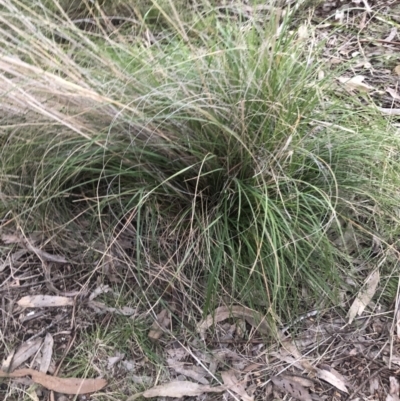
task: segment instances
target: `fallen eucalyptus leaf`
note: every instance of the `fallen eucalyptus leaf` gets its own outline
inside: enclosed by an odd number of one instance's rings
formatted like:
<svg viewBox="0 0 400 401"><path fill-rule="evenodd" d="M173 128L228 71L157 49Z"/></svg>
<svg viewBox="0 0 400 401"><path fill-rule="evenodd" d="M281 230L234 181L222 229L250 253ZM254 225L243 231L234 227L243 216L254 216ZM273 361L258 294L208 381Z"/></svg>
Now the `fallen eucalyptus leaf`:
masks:
<svg viewBox="0 0 400 401"><path fill-rule="evenodd" d="M107 292L111 291L111 287L108 285L100 284L102 285L98 286L94 291L93 290L89 296L89 301L93 301L96 297L104 293L109 293Z"/></svg>
<svg viewBox="0 0 400 401"><path fill-rule="evenodd" d="M397 338L400 339L400 309L398 309L395 315L394 321L396 328Z"/></svg>
<svg viewBox="0 0 400 401"><path fill-rule="evenodd" d="M13 358L15 354L15 349L12 349L10 353L6 359L2 361L1 370L5 372L9 372L11 369L11 365Z"/></svg>
<svg viewBox="0 0 400 401"><path fill-rule="evenodd" d="M327 370L323 369L318 369L317 372L317 376L321 379L329 383L340 390L348 394L348 391L343 378L337 373L339 372L331 372Z"/></svg>
<svg viewBox="0 0 400 401"><path fill-rule="evenodd" d="M35 338L37 339L25 341L16 351L12 360L11 365L9 370L11 372L17 368L23 363L28 360L31 356L35 355L40 348L42 344L43 338Z"/></svg>
<svg viewBox="0 0 400 401"><path fill-rule="evenodd" d="M180 398L186 396L198 396L208 392L221 392L226 391L226 386L218 386L214 387L206 385L203 385L187 381L173 381L168 383L161 385L156 386L152 388L141 393L136 394L128 398L127 401L132 401L142 396L146 398L161 397L171 397Z"/></svg>
<svg viewBox="0 0 400 401"><path fill-rule="evenodd" d="M391 88L387 88L386 91L391 95L394 100L400 100L400 95L396 90Z"/></svg>
<svg viewBox="0 0 400 401"><path fill-rule="evenodd" d="M42 348L41 351L42 355L41 357L39 367L40 365L39 371L43 373L47 372L50 366L51 362L54 341L52 335L49 333L47 333L43 342Z"/></svg>
<svg viewBox="0 0 400 401"><path fill-rule="evenodd" d="M400 387L397 378L390 376L389 378L390 386L389 390L389 394L387 394L386 399L385 401L400 401L399 394Z"/></svg>
<svg viewBox="0 0 400 401"><path fill-rule="evenodd" d="M244 383L240 383L236 377L234 372L233 370L229 370L227 371L221 372L221 376L224 383L224 384L228 390L232 391L238 395L239 395L242 401L254 401L254 397L248 395L245 389L245 384L248 382Z"/></svg>
<svg viewBox="0 0 400 401"><path fill-rule="evenodd" d="M199 366L189 365L184 362L177 361L171 358L167 359L168 366L174 370L178 373L183 375L189 378L193 379L202 384L209 384L209 381L205 377L207 373L206 370Z"/></svg>
<svg viewBox="0 0 400 401"><path fill-rule="evenodd" d="M379 378L375 376L375 377L370 378L369 383L369 388L370 394L375 394L378 390L379 392L380 382Z"/></svg>
<svg viewBox="0 0 400 401"><path fill-rule="evenodd" d="M22 241L21 237L19 235L15 234L2 234L1 236L1 240L6 244L12 244L21 243Z"/></svg>
<svg viewBox="0 0 400 401"><path fill-rule="evenodd" d="M306 359L305 358L298 349L294 342L289 340L287 340L282 342L282 344L283 348L293 356L297 360L294 362L298 362L301 366L301 367L314 376L317 370L316 368L312 366L310 362Z"/></svg>
<svg viewBox="0 0 400 401"><path fill-rule="evenodd" d="M314 382L311 380L305 377L297 376L284 376L287 378L299 384L304 387L312 387L314 386Z"/></svg>
<svg viewBox="0 0 400 401"><path fill-rule="evenodd" d="M382 113L388 115L400 115L400 109L398 108L385 108L377 107L378 110Z"/></svg>
<svg viewBox="0 0 400 401"><path fill-rule="evenodd" d="M338 80L344 85L347 90L352 91L356 90L362 92L368 92L374 89L373 87L367 84L363 83L364 78L366 77L359 75L351 78L347 77L339 77Z"/></svg>
<svg viewBox="0 0 400 401"><path fill-rule="evenodd" d="M163 309L157 316L156 320L153 323L149 332L148 337L153 340L157 340L161 337L165 330L171 322L170 313L167 309Z"/></svg>
<svg viewBox="0 0 400 401"><path fill-rule="evenodd" d="M214 313L209 315L202 321L197 325L197 329L203 339L205 338L207 329L216 323L217 323L232 317L241 318L245 319L248 323L259 330L263 334L271 334L271 329L264 316L248 308L236 305L231 307L222 306L217 308Z"/></svg>
<svg viewBox="0 0 400 401"><path fill-rule="evenodd" d="M10 255L7 256L6 260L1 263L0 266L0 272L2 272L6 267L11 266L20 259L21 259L21 257L25 255L27 252L24 248L23 250L19 250Z"/></svg>
<svg viewBox="0 0 400 401"><path fill-rule="evenodd" d="M117 352L116 351L115 356L111 357L108 357L107 368L109 370L111 370L114 366L114 365L122 360L125 356L123 353Z"/></svg>
<svg viewBox="0 0 400 401"><path fill-rule="evenodd" d="M130 375L129 376L129 381L130 379L133 383L142 385L143 386L149 386L154 383L154 378L150 376L149 376Z"/></svg>
<svg viewBox="0 0 400 401"><path fill-rule="evenodd" d="M395 40L397 33L397 29L396 27L392 27L390 30L390 31L389 35L385 38L382 40L389 42L393 41L394 38Z"/></svg>
<svg viewBox="0 0 400 401"><path fill-rule="evenodd" d="M29 397L29 401L40 401L36 391L38 391L33 387L35 386L32 386L28 389L27 394Z"/></svg>
<svg viewBox="0 0 400 401"><path fill-rule="evenodd" d="M272 383L295 398L304 401L312 401L311 396L307 389L297 382L285 376L277 376L271 378Z"/></svg>
<svg viewBox="0 0 400 401"><path fill-rule="evenodd" d="M22 298L17 302L19 306L27 308L27 307L31 308L40 307L55 307L68 306L72 306L74 303L73 299L66 297L59 296L41 295L36 295L34 296L26 296Z"/></svg>
<svg viewBox="0 0 400 401"><path fill-rule="evenodd" d="M356 315L360 316L373 297L376 291L380 278L379 270L375 270L365 281L365 286L361 289L357 297L354 301L347 315L349 320L348 323L352 323Z"/></svg>
<svg viewBox="0 0 400 401"><path fill-rule="evenodd" d="M14 378L18 377L31 376L34 382L41 385L49 390L55 391L59 393L77 395L95 392L100 390L106 386L107 384L106 380L102 379L89 379L67 378L61 378L52 376L30 369L20 369L11 373L7 373L0 371L0 377L7 378Z"/></svg>
<svg viewBox="0 0 400 401"><path fill-rule="evenodd" d="M121 308L117 308L109 307L106 305L104 303L92 300L89 300L87 304L88 306L92 308L98 313L103 313L107 312L114 313L119 315L128 316L133 316L137 311L137 309L132 308L125 306Z"/></svg>

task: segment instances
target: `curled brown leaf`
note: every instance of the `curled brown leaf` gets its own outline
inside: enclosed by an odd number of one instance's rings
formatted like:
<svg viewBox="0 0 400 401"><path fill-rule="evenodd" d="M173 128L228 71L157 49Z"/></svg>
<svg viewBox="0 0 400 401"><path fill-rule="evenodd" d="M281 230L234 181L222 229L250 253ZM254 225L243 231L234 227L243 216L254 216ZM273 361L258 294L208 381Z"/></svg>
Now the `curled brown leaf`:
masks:
<svg viewBox="0 0 400 401"><path fill-rule="evenodd" d="M14 378L18 377L31 376L34 382L41 385L49 390L56 391L65 394L77 395L95 392L100 390L107 385L106 379L90 379L68 378L61 378L52 376L30 369L20 369L10 373L0 371L0 377L9 378Z"/></svg>

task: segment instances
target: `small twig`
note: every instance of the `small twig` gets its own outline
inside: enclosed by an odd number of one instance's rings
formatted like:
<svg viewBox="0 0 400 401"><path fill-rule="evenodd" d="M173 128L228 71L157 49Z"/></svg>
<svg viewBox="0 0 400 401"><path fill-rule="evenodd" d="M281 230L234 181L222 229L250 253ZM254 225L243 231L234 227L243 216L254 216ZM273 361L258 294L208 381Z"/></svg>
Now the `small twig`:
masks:
<svg viewBox="0 0 400 401"><path fill-rule="evenodd" d="M76 338L76 336L77 334L75 330L73 337L70 340L68 344L63 353L61 360L60 360L54 373L53 376L57 376L59 371L61 367L63 362L71 348Z"/></svg>
<svg viewBox="0 0 400 401"><path fill-rule="evenodd" d="M140 25L138 21L132 18L121 17L117 16L109 16L105 17L97 17L96 19L92 18L84 18L72 20L72 23L76 24L85 23L96 25L100 19L109 21L114 22L112 21L117 21L132 22L138 25Z"/></svg>
<svg viewBox="0 0 400 401"><path fill-rule="evenodd" d="M320 311L319 310L315 310L302 315L296 319L291 323L281 329L281 333L283 333L293 326L302 321L310 317L316 316Z"/></svg>
<svg viewBox="0 0 400 401"><path fill-rule="evenodd" d="M383 39L376 39L372 38L370 39L360 39L360 42L376 42L386 44L400 45L400 42L398 41L391 41Z"/></svg>
<svg viewBox="0 0 400 401"><path fill-rule="evenodd" d="M369 5L367 1L368 0L362 0L364 4L366 12L369 13L373 12L372 11L372 9Z"/></svg>
<svg viewBox="0 0 400 401"><path fill-rule="evenodd" d="M206 341L209 341L210 343L225 344L265 344L265 340L259 340L253 339L249 340L243 339L221 340L217 339L210 339Z"/></svg>
<svg viewBox="0 0 400 401"><path fill-rule="evenodd" d="M52 327L61 321L65 319L65 317L69 314L67 313L63 315L58 319L54 321L53 321L39 332L34 335L33 336L29 338L29 341L34 339L40 336L45 333Z"/></svg>

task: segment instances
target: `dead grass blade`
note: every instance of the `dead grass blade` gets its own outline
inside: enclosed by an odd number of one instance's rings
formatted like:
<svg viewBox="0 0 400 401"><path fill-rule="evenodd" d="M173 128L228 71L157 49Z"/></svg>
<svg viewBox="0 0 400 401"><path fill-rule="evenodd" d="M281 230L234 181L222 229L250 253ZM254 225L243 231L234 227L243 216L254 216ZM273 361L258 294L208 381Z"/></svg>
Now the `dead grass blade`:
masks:
<svg viewBox="0 0 400 401"><path fill-rule="evenodd" d="M31 252L35 254L41 259L52 262L59 263L68 263L68 261L63 257L58 255L54 255L40 249L34 246L28 242L26 242L25 247Z"/></svg>

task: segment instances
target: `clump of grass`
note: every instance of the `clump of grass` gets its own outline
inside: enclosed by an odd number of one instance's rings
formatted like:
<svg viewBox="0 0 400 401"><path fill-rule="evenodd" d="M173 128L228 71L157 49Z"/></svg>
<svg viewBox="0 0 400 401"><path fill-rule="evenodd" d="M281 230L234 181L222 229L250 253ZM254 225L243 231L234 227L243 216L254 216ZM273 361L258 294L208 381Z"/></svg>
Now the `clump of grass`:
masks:
<svg viewBox="0 0 400 401"><path fill-rule="evenodd" d="M0 16L3 49L1 54L2 108L8 111L2 119L1 190L9 196L18 196L18 201L8 205L21 220L41 216L46 225L56 215L70 223L78 216L97 219L105 240L111 245L127 232L133 237L134 251L128 260L143 293L152 290L159 298L167 287L187 295L187 301L206 312L221 301L244 303L285 319L323 299L334 303L339 292L347 289L345 278L355 275L349 251L333 242L351 225L356 230L358 245L351 252L363 252L362 242L371 242L372 232L391 242L398 181L397 169L399 144L378 118L372 126L344 107L324 105L329 79L318 80L320 66L316 59L316 50L290 29L290 11L283 16L273 6L262 24L252 13L215 9L206 1L191 10L191 19L181 19L173 1L163 2L152 1L152 7L163 17L163 30L136 9L132 26L120 28L99 23L95 32L80 30L54 0L51 8L30 8L26 2L5 1Z"/></svg>

